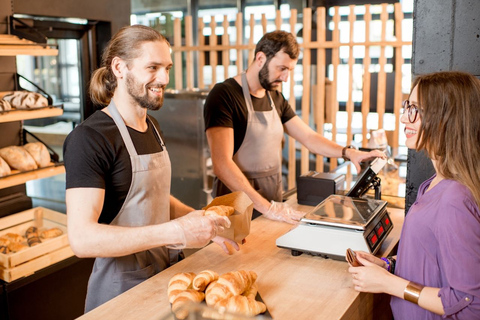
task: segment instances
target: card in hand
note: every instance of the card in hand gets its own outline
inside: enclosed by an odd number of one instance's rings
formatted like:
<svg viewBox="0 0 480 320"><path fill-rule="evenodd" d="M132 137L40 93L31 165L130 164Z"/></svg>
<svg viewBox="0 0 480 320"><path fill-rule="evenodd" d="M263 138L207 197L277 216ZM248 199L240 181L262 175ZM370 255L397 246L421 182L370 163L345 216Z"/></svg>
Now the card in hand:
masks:
<svg viewBox="0 0 480 320"><path fill-rule="evenodd" d="M356 256L356 254L352 249L348 248L346 252L346 260L354 267L364 266L363 265L363 264L359 262Z"/></svg>

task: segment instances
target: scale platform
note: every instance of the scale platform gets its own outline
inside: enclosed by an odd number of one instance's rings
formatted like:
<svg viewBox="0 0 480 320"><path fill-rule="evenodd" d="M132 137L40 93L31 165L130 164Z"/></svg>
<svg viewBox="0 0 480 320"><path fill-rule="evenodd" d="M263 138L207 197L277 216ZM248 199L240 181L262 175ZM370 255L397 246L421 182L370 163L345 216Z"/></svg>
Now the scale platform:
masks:
<svg viewBox="0 0 480 320"><path fill-rule="evenodd" d="M354 198L342 195L330 195L303 218L297 226L276 240L276 245L281 248L292 249L292 255L298 255L302 253L307 253L344 261L346 249L350 248L355 251L361 250L375 254L394 226L386 209L387 202L382 200L362 198Z"/></svg>

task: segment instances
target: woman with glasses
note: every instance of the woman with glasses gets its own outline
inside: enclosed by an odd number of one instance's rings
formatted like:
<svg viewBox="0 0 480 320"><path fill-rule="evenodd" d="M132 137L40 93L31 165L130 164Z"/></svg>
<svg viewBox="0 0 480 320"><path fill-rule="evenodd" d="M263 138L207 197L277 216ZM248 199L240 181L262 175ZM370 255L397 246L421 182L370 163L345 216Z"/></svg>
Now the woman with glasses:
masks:
<svg viewBox="0 0 480 320"><path fill-rule="evenodd" d="M408 148L424 151L433 163L436 173L419 187L417 198L406 216L400 240L397 257L379 259L365 252L357 252L358 259L364 266L356 267L350 266L348 270L353 276L354 289L362 292L385 293L392 295L391 308L395 319L480 319L480 166L478 162L480 158L480 80L470 74L459 72L439 72L418 77L415 81L408 101L404 101L404 111L400 121L405 124L406 144Z"/></svg>

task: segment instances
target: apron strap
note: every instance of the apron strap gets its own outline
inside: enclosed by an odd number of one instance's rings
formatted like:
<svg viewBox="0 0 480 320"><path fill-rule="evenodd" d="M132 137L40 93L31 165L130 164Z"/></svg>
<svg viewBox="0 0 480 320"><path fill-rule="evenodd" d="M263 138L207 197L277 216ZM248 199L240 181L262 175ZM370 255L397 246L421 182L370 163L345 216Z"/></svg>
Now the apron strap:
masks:
<svg viewBox="0 0 480 320"><path fill-rule="evenodd" d="M252 101L250 92L248 87L248 83L246 75L246 71L245 71L241 73L242 85L242 89L248 112L248 117L255 117L259 119L260 120L265 120L265 116L263 112L255 112ZM266 90L266 93L270 101L271 106L272 110L275 110L275 105L271 96L268 90Z"/></svg>
<svg viewBox="0 0 480 320"><path fill-rule="evenodd" d="M120 132L127 149L130 156L136 156L138 155L124 121L117 109L113 100L112 98L107 108L110 113Z"/></svg>

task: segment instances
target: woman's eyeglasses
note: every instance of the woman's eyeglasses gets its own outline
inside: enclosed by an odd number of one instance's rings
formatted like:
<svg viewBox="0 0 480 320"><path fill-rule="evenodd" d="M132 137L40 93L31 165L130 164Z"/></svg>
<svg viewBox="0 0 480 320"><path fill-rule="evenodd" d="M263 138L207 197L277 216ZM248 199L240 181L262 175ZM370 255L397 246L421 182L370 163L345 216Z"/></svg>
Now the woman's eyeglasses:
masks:
<svg viewBox="0 0 480 320"><path fill-rule="evenodd" d="M407 116L410 123L414 123L416 122L419 111L419 108L416 106L412 104L411 105L409 100L404 100L402 103L403 108L401 111L402 115L403 114L406 112L407 112Z"/></svg>

